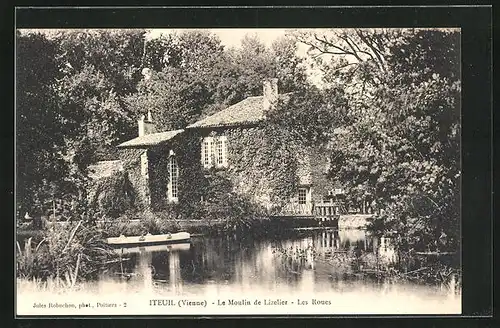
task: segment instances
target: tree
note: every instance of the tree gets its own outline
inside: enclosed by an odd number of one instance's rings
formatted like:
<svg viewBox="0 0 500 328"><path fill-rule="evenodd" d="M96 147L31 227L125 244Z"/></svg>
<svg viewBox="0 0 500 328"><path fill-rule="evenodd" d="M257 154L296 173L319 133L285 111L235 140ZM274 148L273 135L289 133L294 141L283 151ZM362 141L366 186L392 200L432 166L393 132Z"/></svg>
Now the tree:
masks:
<svg viewBox="0 0 500 328"><path fill-rule="evenodd" d="M16 199L19 209L33 213L41 210L40 205L45 195L49 195L55 192L55 185L62 180L67 168L61 154L58 150L63 144L63 134L64 128L63 119L58 111L59 107L56 94L53 87L60 74L60 67L56 60L57 46L55 42L48 40L41 34L22 35L18 32L16 36L16 178Z"/></svg>
<svg viewBox="0 0 500 328"><path fill-rule="evenodd" d="M124 95L135 92L137 83L141 78L141 74L145 36L145 31L140 29L128 30L121 29L119 30L69 30L60 32L54 37L60 48L58 59L66 68L66 73L69 74L82 71L85 67L93 67L95 71L105 75L118 95Z"/></svg>
<svg viewBox="0 0 500 328"><path fill-rule="evenodd" d="M56 90L62 113L67 129L65 133L65 150L67 159L76 166L76 170L83 170L81 174L86 175L85 169L87 165L98 160L112 159L116 157L116 144L135 135L136 128L133 113L129 112L124 99L136 90L141 74L145 36L145 30L68 30L57 33L53 38L59 45L57 59L62 67L62 77L57 81Z"/></svg>
<svg viewBox="0 0 500 328"><path fill-rule="evenodd" d="M411 247L456 250L459 242L460 146L460 119L459 35L456 31L428 30L344 30L325 35L311 34L298 36L310 46L311 54L319 58L323 55L330 56L328 60L319 60L327 84L343 86L349 105L344 120L343 133L332 139L332 178L340 179L348 191L348 196L354 200L373 200L387 212L379 218L384 222L386 231L391 231L408 242ZM329 129L329 125L322 125L320 129Z"/></svg>
<svg viewBox="0 0 500 328"><path fill-rule="evenodd" d="M89 164L106 157L106 153L113 149L120 140L130 137L135 129L134 122L122 102L113 85L104 75L91 66L84 66L80 72L65 76L59 80L57 90L62 112L66 120L66 127L65 140L69 151L76 151L83 140L87 140L92 148L88 153L93 155L85 158Z"/></svg>
<svg viewBox="0 0 500 328"><path fill-rule="evenodd" d="M274 129L279 129L286 134L288 138L308 147L321 146L326 146L332 139L336 128L340 127L343 123L347 109L348 104L344 94L343 89L336 87L320 89L312 85L304 85L291 94L287 101L281 101L276 109L267 114L268 118L268 124Z"/></svg>
<svg viewBox="0 0 500 328"><path fill-rule="evenodd" d="M298 55L298 44L296 39L288 35L276 39L271 45L271 55L274 61L274 65L276 68L276 78L278 78L279 84L279 88L282 93L294 92L300 89L304 86L308 84L306 80L306 68L304 58Z"/></svg>
<svg viewBox="0 0 500 328"><path fill-rule="evenodd" d="M214 104L214 91L219 80L218 74L220 67L225 66L219 64L224 53L220 41L216 36L205 31L194 30L177 33L161 35L159 38L148 40L145 46L145 66L151 70L151 78L146 78L138 84L138 92L127 97L127 105L129 109L137 117L144 115L150 110L159 129L166 130L183 128L198 119L202 113Z"/></svg>
<svg viewBox="0 0 500 328"><path fill-rule="evenodd" d="M249 96L262 95L262 82L269 77L280 77L280 92L290 92L305 81L305 73L301 65L301 60L296 57L296 42L288 37L275 42L270 50L255 36L247 36L243 39L241 48L225 50L217 36L205 31L195 30L163 35L146 43L146 62L153 66L150 80L139 82L139 91L128 98L129 109L138 116L146 114L150 109L161 130L182 128L203 116L212 114Z"/></svg>
<svg viewBox="0 0 500 328"><path fill-rule="evenodd" d="M110 158L117 142L135 135L135 122L124 106L123 97L134 91L140 74L144 35L142 31L74 30L46 34L28 33L18 34L17 53L17 127L18 200L29 208L37 197L39 203L55 197L63 197L67 200L74 196L82 201L87 188L87 166L93 161Z"/></svg>
<svg viewBox="0 0 500 328"><path fill-rule="evenodd" d="M295 91L305 84L305 70L301 58L297 56L297 41L287 36L275 40L269 49L256 35L246 35L241 42L241 48L228 50L229 59L233 65L229 79L232 86L232 91L238 88L236 93L240 95L238 101L250 96L262 95L262 83L265 79L274 78L278 78L278 84L280 93L285 93Z"/></svg>
<svg viewBox="0 0 500 328"><path fill-rule="evenodd" d="M160 131L164 131L184 128L184 127L198 119L204 109L210 102L210 95L205 84L197 79L191 79L190 75L177 68L166 68L161 72L152 74L151 78L140 83L139 92L127 98L129 108L139 116L151 111L155 124Z"/></svg>

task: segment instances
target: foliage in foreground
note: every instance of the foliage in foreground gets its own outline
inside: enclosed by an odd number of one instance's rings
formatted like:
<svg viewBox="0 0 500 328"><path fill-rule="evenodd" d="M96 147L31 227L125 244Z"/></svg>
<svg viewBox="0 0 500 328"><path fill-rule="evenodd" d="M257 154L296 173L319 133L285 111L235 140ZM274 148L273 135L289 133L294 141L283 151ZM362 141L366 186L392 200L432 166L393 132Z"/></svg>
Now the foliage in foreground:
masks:
<svg viewBox="0 0 500 328"><path fill-rule="evenodd" d="M80 222L70 225L62 225L56 224L48 228L40 242L34 243L31 237L26 239L23 247L17 241L16 270L18 278L31 279L35 278L44 281L48 279L62 280L73 285L80 279L85 280L97 276L100 269L117 260L117 256L104 241L102 232L97 228L84 225Z"/></svg>

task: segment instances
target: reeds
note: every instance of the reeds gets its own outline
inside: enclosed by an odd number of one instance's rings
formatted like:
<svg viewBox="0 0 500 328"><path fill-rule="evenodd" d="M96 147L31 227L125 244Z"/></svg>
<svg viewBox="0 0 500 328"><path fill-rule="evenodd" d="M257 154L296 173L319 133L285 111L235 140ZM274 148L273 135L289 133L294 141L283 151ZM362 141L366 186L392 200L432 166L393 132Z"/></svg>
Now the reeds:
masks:
<svg viewBox="0 0 500 328"><path fill-rule="evenodd" d="M87 280L97 276L100 270L104 268L107 262L119 257L105 242L102 233L99 229L85 225L81 221L71 226L63 226L55 225L45 231L43 239L38 243L34 243L31 237L27 239L23 247L17 242L17 252L16 256L17 270L17 277L25 280L42 282L48 284L54 283L58 286L67 287L74 287L79 280Z"/></svg>
<svg viewBox="0 0 500 328"><path fill-rule="evenodd" d="M344 274L387 280L409 281L428 284L438 286L442 289L447 290L451 293L456 293L460 291L461 287L461 271L439 261L413 262L411 266L406 262L398 261L393 262L371 252L363 251L356 252L354 249L342 250L333 250L327 251L316 249L313 245L298 247L300 246L279 247L273 247L273 254L277 257L281 259L283 264L287 267L294 268L291 272L298 273L303 269L309 267L324 270L329 270L332 275L340 272Z"/></svg>

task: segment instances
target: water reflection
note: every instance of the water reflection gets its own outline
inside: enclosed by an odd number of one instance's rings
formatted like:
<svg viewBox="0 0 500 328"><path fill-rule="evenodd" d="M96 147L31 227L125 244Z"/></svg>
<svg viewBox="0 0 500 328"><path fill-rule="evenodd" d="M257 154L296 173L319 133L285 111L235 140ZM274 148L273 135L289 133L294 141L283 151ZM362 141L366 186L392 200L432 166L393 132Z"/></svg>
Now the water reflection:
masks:
<svg viewBox="0 0 500 328"><path fill-rule="evenodd" d="M173 251L174 252L169 252L168 260L169 264L169 277L170 287L172 291L176 294L178 294L182 293L182 283L181 270L179 256L179 252Z"/></svg>
<svg viewBox="0 0 500 328"><path fill-rule="evenodd" d="M142 288L146 291L149 291L153 289L153 279L151 263L152 256L152 252L143 251L145 252L141 252L137 262L138 262L135 270L137 273L137 277L139 277L138 282L143 284Z"/></svg>
<svg viewBox="0 0 500 328"><path fill-rule="evenodd" d="M390 239L373 237L362 230L324 230L320 231L297 232L279 240L255 240L251 238L239 238L235 235L228 235L217 238L201 237L193 238L190 244L160 249L142 250L125 254L129 259L123 265L114 267L115 274L109 277L130 277L126 282L127 288L134 290L154 290L160 293L171 295L183 295L216 294L228 291L240 295L261 291L271 295L281 293L292 295L317 292L346 293L377 293L381 295L395 290L427 292L436 295L444 292L437 288L399 282L390 282L368 278L357 273L374 263L378 265L395 261L396 253Z"/></svg>

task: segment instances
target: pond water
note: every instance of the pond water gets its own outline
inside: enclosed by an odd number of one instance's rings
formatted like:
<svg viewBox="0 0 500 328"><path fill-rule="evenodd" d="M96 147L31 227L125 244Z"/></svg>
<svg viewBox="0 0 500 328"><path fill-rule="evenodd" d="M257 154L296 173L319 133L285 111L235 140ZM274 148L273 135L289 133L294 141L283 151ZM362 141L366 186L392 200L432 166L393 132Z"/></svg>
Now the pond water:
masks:
<svg viewBox="0 0 500 328"><path fill-rule="evenodd" d="M372 237L362 230L310 230L291 232L281 238L263 239L243 238L229 234L218 237L196 236L192 238L191 243L124 250L121 256L128 259L121 265L112 266L97 282L87 284L84 291L89 295L109 295L113 301L117 296L130 304L142 298L147 298L132 309L130 314L164 313L166 304L160 309L148 302L154 299L177 303L180 299L206 301L204 306L175 311L180 314L200 313L217 314L420 314L459 314L461 310L461 294L440 286L396 280L383 279L374 275L359 274L359 269L388 265L395 260L396 255L389 241ZM256 301L261 301L260 306L254 306ZM360 255L364 260L360 265Z"/></svg>

